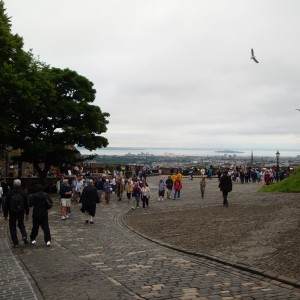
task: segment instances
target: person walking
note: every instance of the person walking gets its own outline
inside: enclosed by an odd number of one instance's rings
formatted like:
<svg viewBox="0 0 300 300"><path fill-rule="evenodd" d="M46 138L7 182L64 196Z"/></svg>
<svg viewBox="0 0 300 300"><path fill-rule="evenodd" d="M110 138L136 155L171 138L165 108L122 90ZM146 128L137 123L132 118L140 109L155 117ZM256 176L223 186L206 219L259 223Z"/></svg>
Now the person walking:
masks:
<svg viewBox="0 0 300 300"><path fill-rule="evenodd" d="M180 198L180 192L182 188L182 183L180 179L178 178L177 178L174 183L174 196L173 200L177 199L176 198L176 195L179 200Z"/></svg>
<svg viewBox="0 0 300 300"><path fill-rule="evenodd" d="M138 183L139 182L134 182L134 185L132 195L136 201L136 206L134 207L133 205L132 209L139 208L139 203L141 196L141 188Z"/></svg>
<svg viewBox="0 0 300 300"><path fill-rule="evenodd" d="M205 174L205 169L202 167L200 171L201 175L204 176Z"/></svg>
<svg viewBox="0 0 300 300"><path fill-rule="evenodd" d="M116 180L116 193L119 201L123 200L122 199L123 194L125 187L125 182L122 176L118 176Z"/></svg>
<svg viewBox="0 0 300 300"><path fill-rule="evenodd" d="M104 194L104 190L103 185L105 180L102 180L105 178L101 175L99 175L95 181L94 184L97 190L99 196L99 200L101 203L103 195Z"/></svg>
<svg viewBox="0 0 300 300"><path fill-rule="evenodd" d="M219 186L221 192L222 190L223 200L223 205L224 207L228 207L228 193L232 191L232 181L231 176L228 175L228 171L224 171L222 177L221 175Z"/></svg>
<svg viewBox="0 0 300 300"><path fill-rule="evenodd" d="M158 187L158 194L159 198L158 201L164 201L165 189L166 185L163 179L162 178L159 180Z"/></svg>
<svg viewBox="0 0 300 300"><path fill-rule="evenodd" d="M111 184L109 179L106 179L103 185L104 192L104 196L105 198L106 204L109 204L110 202L110 198L112 190Z"/></svg>
<svg viewBox="0 0 300 300"><path fill-rule="evenodd" d="M126 183L125 186L126 194L128 201L128 203L131 203L132 195L133 187L133 183L131 179L132 178L129 178Z"/></svg>
<svg viewBox="0 0 300 300"><path fill-rule="evenodd" d="M97 190L92 179L90 179L87 186L83 189L83 192L81 196L81 201L82 205L81 209L80 209L82 213L85 213L86 218L85 223L88 224L86 223L94 224L93 218L95 217L96 209L96 204L100 202L100 198Z"/></svg>
<svg viewBox="0 0 300 300"><path fill-rule="evenodd" d="M171 176L170 174L165 182L167 190L167 199L170 199L172 191L173 185L173 181L171 177Z"/></svg>
<svg viewBox="0 0 300 300"><path fill-rule="evenodd" d="M21 190L21 180L15 179L13 182L13 189L7 193L5 200L3 209L4 211L4 221L7 221L9 215L9 228L12 242L14 246L18 246L19 244L16 227L18 227L21 233L24 244L29 244L27 237L27 234L24 222L24 215L26 222L28 221L29 209L29 204L27 194Z"/></svg>
<svg viewBox="0 0 300 300"><path fill-rule="evenodd" d="M142 196L143 208L145 208L145 206L149 207L150 191L149 187L148 186L147 182L145 182L144 181L143 186L141 189Z"/></svg>
<svg viewBox="0 0 300 300"><path fill-rule="evenodd" d="M200 189L202 200L204 197L205 189L206 185L206 181L204 176L202 176L200 182Z"/></svg>
<svg viewBox="0 0 300 300"><path fill-rule="evenodd" d="M63 180L63 184L60 188L59 195L60 193L61 199L61 220L65 220L70 217L71 210L71 206L72 188L67 180L69 179L65 179Z"/></svg>
<svg viewBox="0 0 300 300"><path fill-rule="evenodd" d="M48 194L44 192L41 184L37 184L35 187L35 193L30 197L29 202L29 207L33 207L32 220L32 228L31 232L30 237L31 244L36 245L36 238L38 234L39 228L40 226L44 233L44 240L47 247L51 246L51 237L48 219L48 209L52 208L53 202L51 198L50 198Z"/></svg>
<svg viewBox="0 0 300 300"><path fill-rule="evenodd" d="M59 177L61 178L56 182L56 188L58 195L60 192L60 188L61 188L63 184L64 176Z"/></svg>

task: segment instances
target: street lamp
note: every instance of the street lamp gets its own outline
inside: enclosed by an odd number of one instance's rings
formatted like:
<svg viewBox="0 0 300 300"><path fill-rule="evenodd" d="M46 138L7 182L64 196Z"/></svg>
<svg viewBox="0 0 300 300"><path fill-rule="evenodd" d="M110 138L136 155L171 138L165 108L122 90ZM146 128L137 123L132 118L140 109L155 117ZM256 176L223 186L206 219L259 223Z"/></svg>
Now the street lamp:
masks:
<svg viewBox="0 0 300 300"><path fill-rule="evenodd" d="M280 154L278 150L277 150L276 154L277 166L277 181L279 181L279 160Z"/></svg>

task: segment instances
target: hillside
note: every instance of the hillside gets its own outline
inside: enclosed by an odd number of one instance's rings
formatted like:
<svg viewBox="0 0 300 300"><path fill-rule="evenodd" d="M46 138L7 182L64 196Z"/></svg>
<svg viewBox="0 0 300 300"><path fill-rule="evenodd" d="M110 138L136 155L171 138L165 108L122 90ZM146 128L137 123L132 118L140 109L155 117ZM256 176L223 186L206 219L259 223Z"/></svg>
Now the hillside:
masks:
<svg viewBox="0 0 300 300"><path fill-rule="evenodd" d="M295 172L291 174L288 178L280 182L267 186L262 187L259 191L262 192L285 192L296 193L300 192L300 168L298 168Z"/></svg>

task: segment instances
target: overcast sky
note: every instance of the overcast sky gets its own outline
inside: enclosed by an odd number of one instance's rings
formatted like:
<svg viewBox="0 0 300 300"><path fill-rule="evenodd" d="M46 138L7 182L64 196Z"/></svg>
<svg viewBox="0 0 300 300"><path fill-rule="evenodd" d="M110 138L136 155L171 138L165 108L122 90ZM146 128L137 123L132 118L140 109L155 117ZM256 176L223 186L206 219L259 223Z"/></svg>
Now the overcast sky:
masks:
<svg viewBox="0 0 300 300"><path fill-rule="evenodd" d="M110 113L108 131L103 135L109 139L109 146L178 147L214 147L226 149L240 148L261 149L300 149L300 111L294 110L300 107L300 1L296 0L181 0L31 0L5 0L6 14L11 17L12 31L23 37L26 49L33 49L33 53L52 67L69 68L86 77L93 82L97 92L95 103L104 112ZM251 60L250 48L254 49L258 64Z"/></svg>

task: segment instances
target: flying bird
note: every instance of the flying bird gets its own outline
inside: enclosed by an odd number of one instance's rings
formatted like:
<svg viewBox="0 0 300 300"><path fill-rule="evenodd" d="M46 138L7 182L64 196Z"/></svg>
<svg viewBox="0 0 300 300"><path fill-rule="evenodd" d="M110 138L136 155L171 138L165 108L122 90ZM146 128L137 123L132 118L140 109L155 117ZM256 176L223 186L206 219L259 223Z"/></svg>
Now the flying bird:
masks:
<svg viewBox="0 0 300 300"><path fill-rule="evenodd" d="M255 50L251 49L251 59L252 59L257 63L259 63L254 55L254 51Z"/></svg>
<svg viewBox="0 0 300 300"><path fill-rule="evenodd" d="M300 109L295 109L299 111L300 111Z"/></svg>

